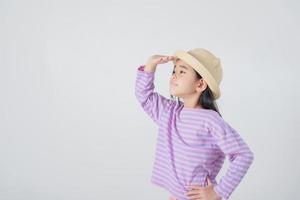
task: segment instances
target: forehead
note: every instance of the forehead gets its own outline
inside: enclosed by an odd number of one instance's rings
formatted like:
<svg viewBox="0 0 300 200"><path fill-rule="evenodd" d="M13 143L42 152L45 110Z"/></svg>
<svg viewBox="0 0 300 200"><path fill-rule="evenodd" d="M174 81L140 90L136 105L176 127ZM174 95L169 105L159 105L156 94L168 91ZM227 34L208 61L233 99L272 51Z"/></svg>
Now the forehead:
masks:
<svg viewBox="0 0 300 200"><path fill-rule="evenodd" d="M187 70L192 70L193 68L188 64L182 60L181 59L177 59L175 63L175 64L174 68L180 67L178 68L184 69L185 68Z"/></svg>

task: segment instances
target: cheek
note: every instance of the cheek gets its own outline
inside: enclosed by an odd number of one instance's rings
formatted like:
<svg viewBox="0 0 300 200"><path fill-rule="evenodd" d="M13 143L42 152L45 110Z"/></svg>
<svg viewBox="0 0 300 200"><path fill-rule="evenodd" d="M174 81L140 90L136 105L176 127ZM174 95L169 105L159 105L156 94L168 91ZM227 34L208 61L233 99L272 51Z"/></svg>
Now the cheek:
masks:
<svg viewBox="0 0 300 200"><path fill-rule="evenodd" d="M180 79L180 83L186 86L192 86L193 84L193 82L190 78L186 77L182 77L184 78Z"/></svg>
<svg viewBox="0 0 300 200"><path fill-rule="evenodd" d="M194 87L195 87L193 82L192 82L188 80L181 80L179 84L180 84L181 88L188 92L190 91L194 91Z"/></svg>
<svg viewBox="0 0 300 200"><path fill-rule="evenodd" d="M186 83L185 86L185 90L191 92L195 91L194 90L194 85L190 83Z"/></svg>

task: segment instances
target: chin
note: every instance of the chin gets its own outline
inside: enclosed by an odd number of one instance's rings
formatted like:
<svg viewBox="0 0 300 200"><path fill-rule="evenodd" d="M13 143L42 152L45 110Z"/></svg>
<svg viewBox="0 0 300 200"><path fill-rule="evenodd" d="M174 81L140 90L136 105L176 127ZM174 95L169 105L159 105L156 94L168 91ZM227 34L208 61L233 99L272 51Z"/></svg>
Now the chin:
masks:
<svg viewBox="0 0 300 200"><path fill-rule="evenodd" d="M170 94L177 97L181 97L182 95L183 94L174 88L170 88L169 91Z"/></svg>
<svg viewBox="0 0 300 200"><path fill-rule="evenodd" d="M169 92L171 95L176 96L177 95L176 92L175 92L171 89L170 88Z"/></svg>
<svg viewBox="0 0 300 200"><path fill-rule="evenodd" d="M180 99L180 94L176 93L172 92L174 93L171 92L170 94L176 97L179 97Z"/></svg>

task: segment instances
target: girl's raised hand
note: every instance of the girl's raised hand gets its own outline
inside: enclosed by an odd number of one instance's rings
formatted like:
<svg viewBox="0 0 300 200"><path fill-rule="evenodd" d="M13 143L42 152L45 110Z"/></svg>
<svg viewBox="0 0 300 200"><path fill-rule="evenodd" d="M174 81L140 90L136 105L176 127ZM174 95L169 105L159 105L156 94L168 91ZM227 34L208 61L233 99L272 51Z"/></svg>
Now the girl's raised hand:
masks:
<svg viewBox="0 0 300 200"><path fill-rule="evenodd" d="M150 57L147 62L148 65L156 65L166 63L172 60L174 60L175 57L173 56L156 55L155 55L154 55Z"/></svg>
<svg viewBox="0 0 300 200"><path fill-rule="evenodd" d="M156 70L156 66L159 64L167 63L168 62L175 59L175 57L173 56L156 55L154 55L152 56L148 59L148 60L144 69L145 71L154 72Z"/></svg>

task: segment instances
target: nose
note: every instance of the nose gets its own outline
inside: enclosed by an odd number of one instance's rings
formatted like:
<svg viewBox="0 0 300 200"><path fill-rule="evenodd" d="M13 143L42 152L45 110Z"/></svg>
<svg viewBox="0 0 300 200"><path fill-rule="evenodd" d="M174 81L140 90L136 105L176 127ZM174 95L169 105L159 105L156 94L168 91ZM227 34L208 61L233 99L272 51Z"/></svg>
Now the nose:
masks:
<svg viewBox="0 0 300 200"><path fill-rule="evenodd" d="M177 76L175 72L173 75L172 73L172 80L178 79L177 78Z"/></svg>

